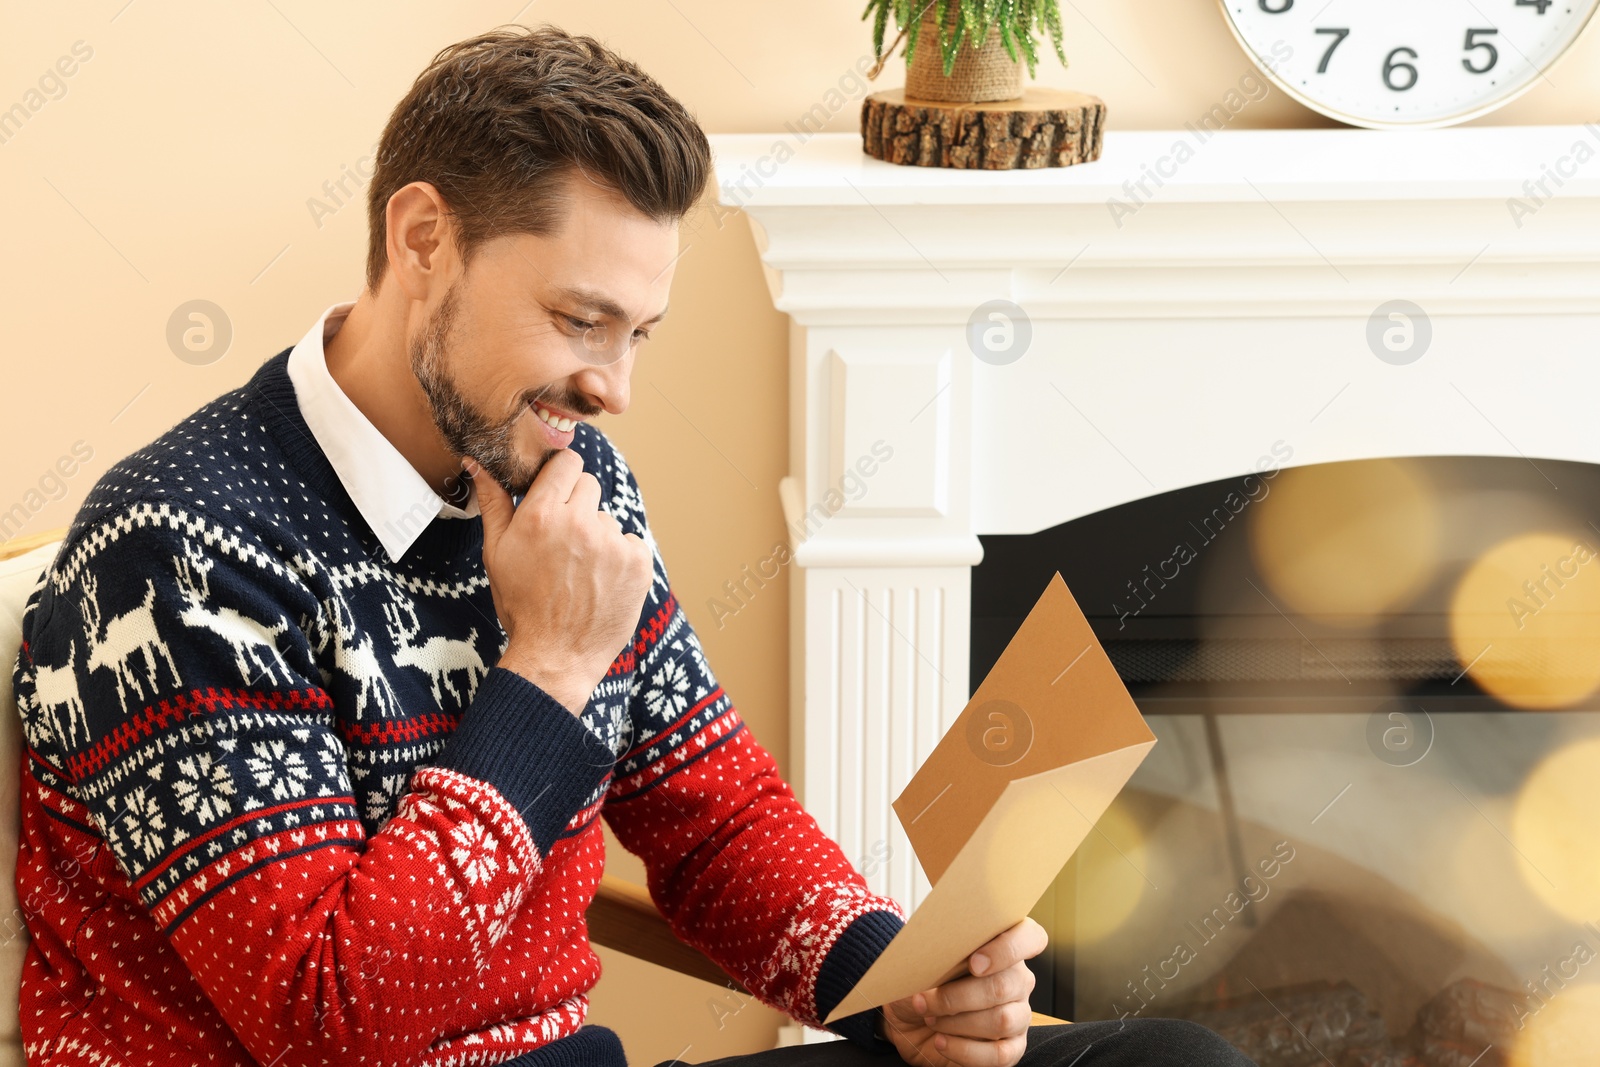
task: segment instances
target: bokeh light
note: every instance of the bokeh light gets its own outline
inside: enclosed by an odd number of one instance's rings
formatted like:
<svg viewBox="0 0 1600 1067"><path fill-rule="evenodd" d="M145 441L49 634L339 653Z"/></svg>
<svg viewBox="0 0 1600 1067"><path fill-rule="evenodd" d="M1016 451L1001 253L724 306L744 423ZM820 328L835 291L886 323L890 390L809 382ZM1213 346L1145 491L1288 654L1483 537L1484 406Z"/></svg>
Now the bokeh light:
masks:
<svg viewBox="0 0 1600 1067"><path fill-rule="evenodd" d="M1458 584L1451 606L1451 635L1455 655L1477 685L1513 707L1544 709L1570 707L1600 687L1600 563L1590 542L1578 535L1540 532L1514 536L1492 547L1470 566Z"/></svg>
<svg viewBox="0 0 1600 1067"><path fill-rule="evenodd" d="M1517 1033L1508 1058L1511 1067L1566 1067L1595 1063L1600 1057L1600 985L1569 985L1556 991L1546 1003L1531 1002L1528 1009L1534 1014L1525 1018L1522 1030Z"/></svg>
<svg viewBox="0 0 1600 1067"><path fill-rule="evenodd" d="M1134 913L1149 885L1151 859L1143 830L1135 819L1120 804L1112 803L1078 851L1077 901L1074 940L1082 945L1099 941L1121 928Z"/></svg>
<svg viewBox="0 0 1600 1067"><path fill-rule="evenodd" d="M1527 778L1517 798L1512 814L1511 837L1519 853L1517 861L1525 883L1555 912L1577 923L1600 916L1600 835L1596 835L1600 801L1600 738L1588 738L1564 745L1546 757Z"/></svg>
<svg viewBox="0 0 1600 1067"><path fill-rule="evenodd" d="M1528 882L1525 864L1507 861L1506 840L1496 826L1507 828L1510 812L1498 810L1490 797L1474 797L1483 813L1460 801L1450 786L1441 782L1435 784L1456 799L1430 820L1428 831L1418 843L1413 884L1421 896L1473 934L1499 949L1518 942L1536 943L1561 925L1560 920Z"/></svg>
<svg viewBox="0 0 1600 1067"><path fill-rule="evenodd" d="M1136 819L1115 801L1088 832L1073 856L1077 858L1076 902L1076 941L1085 943L1101 939L1125 924L1134 912L1149 884L1144 880L1151 861L1145 833ZM1038 843L1041 833L1050 833L1049 825L1041 829L1038 804L1015 804L996 815L992 813L981 869L984 873L983 891L991 901L1016 899L1014 857ZM1046 796L1051 817L1058 820L1063 831L1083 828L1083 814L1076 801L1067 799L1070 789ZM1052 939L1068 940L1066 931L1051 931Z"/></svg>
<svg viewBox="0 0 1600 1067"><path fill-rule="evenodd" d="M1388 459L1290 468L1279 473L1255 512L1250 528L1254 565L1287 608L1336 626L1362 627L1406 602L1426 585L1439 559L1439 508L1428 483L1405 461Z"/></svg>

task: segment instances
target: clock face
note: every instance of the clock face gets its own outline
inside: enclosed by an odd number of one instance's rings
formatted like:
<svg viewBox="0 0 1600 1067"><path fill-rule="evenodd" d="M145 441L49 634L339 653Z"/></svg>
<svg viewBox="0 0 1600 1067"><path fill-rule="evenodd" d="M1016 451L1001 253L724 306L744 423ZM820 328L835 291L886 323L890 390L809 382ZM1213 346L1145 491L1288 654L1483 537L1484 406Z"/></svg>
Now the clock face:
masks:
<svg viewBox="0 0 1600 1067"><path fill-rule="evenodd" d="M1471 118L1506 103L1538 81L1585 27L1600 0L1220 0L1234 34L1278 87L1309 106L1340 121L1371 127L1443 125Z"/></svg>

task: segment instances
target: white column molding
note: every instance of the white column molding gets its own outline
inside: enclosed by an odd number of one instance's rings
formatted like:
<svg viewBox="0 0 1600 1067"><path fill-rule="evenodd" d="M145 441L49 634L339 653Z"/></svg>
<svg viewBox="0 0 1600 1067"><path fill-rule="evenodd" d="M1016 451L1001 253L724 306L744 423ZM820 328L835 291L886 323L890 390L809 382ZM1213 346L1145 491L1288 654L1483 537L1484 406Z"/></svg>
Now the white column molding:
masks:
<svg viewBox="0 0 1600 1067"><path fill-rule="evenodd" d="M790 571L796 630L791 640L801 648L799 680L806 714L791 716L791 764L806 807L864 873L873 889L914 907L929 887L890 805L967 702L970 567L876 567L794 567Z"/></svg>

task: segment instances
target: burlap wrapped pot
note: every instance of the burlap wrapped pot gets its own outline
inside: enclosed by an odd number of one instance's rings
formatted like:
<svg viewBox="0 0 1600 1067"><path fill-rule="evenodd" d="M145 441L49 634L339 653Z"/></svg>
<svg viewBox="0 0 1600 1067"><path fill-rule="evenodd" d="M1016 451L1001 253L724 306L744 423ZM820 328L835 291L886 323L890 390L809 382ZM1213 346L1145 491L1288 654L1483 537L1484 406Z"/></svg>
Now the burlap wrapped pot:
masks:
<svg viewBox="0 0 1600 1067"><path fill-rule="evenodd" d="M1007 52L997 24L991 27L982 47L973 48L967 39L961 42L949 77L943 74L943 60L933 0L926 0L913 57L908 66L905 92L906 98L945 102L983 102L1014 99L1023 96L1023 65L1021 59L1013 60ZM959 14L960 0L946 0L946 36L953 34Z"/></svg>

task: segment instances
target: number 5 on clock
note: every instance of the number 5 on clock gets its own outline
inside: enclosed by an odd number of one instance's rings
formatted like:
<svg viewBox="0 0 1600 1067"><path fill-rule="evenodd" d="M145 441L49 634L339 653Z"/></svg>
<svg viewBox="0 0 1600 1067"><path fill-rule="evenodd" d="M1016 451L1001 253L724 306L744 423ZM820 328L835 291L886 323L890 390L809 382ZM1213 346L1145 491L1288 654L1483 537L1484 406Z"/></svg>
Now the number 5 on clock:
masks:
<svg viewBox="0 0 1600 1067"><path fill-rule="evenodd" d="M1466 30L1464 49L1469 52L1478 49L1486 49L1487 59L1482 66L1474 66L1469 58L1463 58L1461 62L1464 68L1475 74L1486 73L1495 66L1498 59L1498 52L1493 43L1486 41L1479 41L1475 39L1478 35L1498 35L1498 29L1491 28L1485 29L1480 28Z"/></svg>

